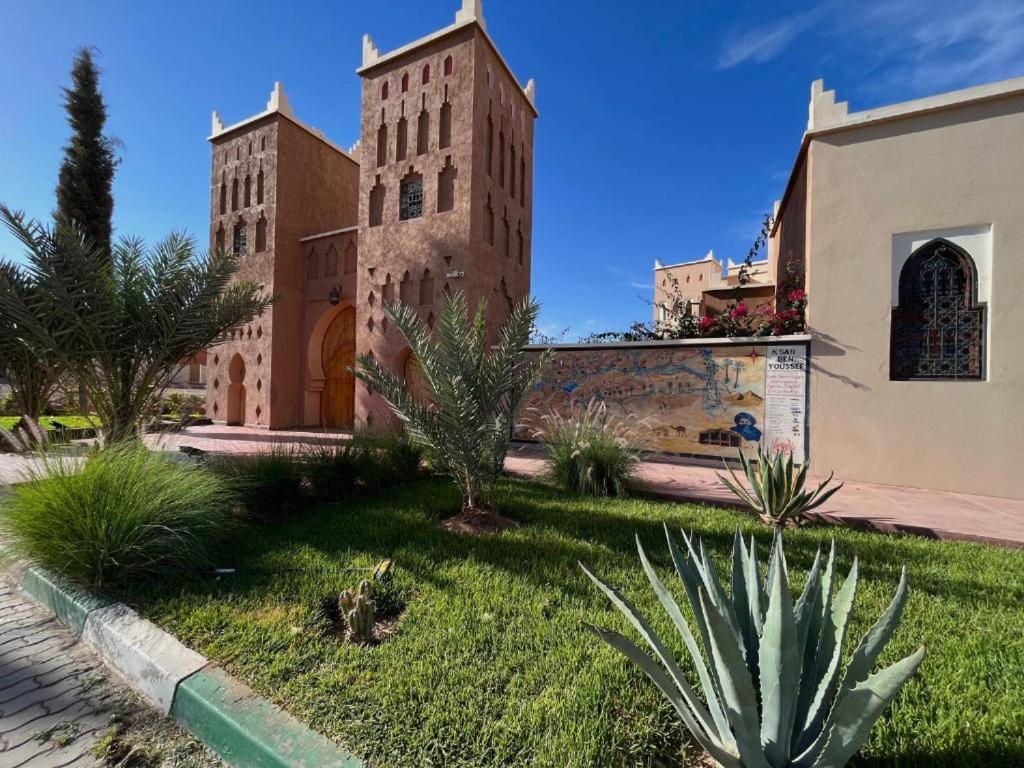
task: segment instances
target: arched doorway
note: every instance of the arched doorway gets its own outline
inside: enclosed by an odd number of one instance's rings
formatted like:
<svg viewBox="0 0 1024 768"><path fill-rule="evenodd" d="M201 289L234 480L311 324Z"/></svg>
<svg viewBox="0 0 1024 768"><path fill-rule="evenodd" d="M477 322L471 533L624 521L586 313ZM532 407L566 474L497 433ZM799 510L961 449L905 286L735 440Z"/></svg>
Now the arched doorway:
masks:
<svg viewBox="0 0 1024 768"><path fill-rule="evenodd" d="M324 426L335 428L352 428L354 420L354 377L348 370L355 364L355 307L347 307L338 313L331 322L324 335L321 352L321 359L324 375L324 386L321 396L321 416Z"/></svg>
<svg viewBox="0 0 1024 768"><path fill-rule="evenodd" d="M229 382L227 397L227 404L226 425L243 425L245 421L246 409L246 389L244 383L246 369L244 361L240 354L236 354L230 361L228 370Z"/></svg>

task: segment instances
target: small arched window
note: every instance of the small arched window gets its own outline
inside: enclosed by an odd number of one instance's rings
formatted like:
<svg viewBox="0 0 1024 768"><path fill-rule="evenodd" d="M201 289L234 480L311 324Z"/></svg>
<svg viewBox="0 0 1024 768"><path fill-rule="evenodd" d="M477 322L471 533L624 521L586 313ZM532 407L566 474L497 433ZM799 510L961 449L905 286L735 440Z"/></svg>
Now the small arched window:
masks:
<svg viewBox="0 0 1024 768"><path fill-rule="evenodd" d="M981 379L984 375L985 306L977 302L977 271L974 261L966 251L947 240L939 238L923 245L912 254L901 270L898 291L898 305L892 310L890 378L894 380L921 379Z"/></svg>
<svg viewBox="0 0 1024 768"><path fill-rule="evenodd" d="M443 72L445 76L451 75L453 71L453 59L451 55L450 55L445 58L443 68Z"/></svg>
<svg viewBox="0 0 1024 768"><path fill-rule="evenodd" d="M425 64L423 68L422 73L422 84L427 85L430 80L430 68L429 64Z"/></svg>
<svg viewBox="0 0 1024 768"><path fill-rule="evenodd" d="M401 80L401 92L405 93L408 91L409 83L409 77L408 73L403 73Z"/></svg>
<svg viewBox="0 0 1024 768"><path fill-rule="evenodd" d="M386 80L381 87L381 100L387 100L389 95L389 84Z"/></svg>

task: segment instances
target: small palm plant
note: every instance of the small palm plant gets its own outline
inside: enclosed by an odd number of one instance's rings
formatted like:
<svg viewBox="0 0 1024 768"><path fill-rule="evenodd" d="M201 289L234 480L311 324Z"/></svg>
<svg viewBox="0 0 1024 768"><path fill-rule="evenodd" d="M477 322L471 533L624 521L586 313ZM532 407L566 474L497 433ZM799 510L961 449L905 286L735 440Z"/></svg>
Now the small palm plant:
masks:
<svg viewBox="0 0 1024 768"><path fill-rule="evenodd" d="M452 478L461 489L463 512L486 511L481 494L501 472L511 439L511 430L526 394L549 357L532 358L522 353L539 312L539 303L529 299L515 307L492 347L486 333L486 306L481 303L472 321L464 293L455 292L444 297L435 339L414 308L399 304L385 304L385 313L404 335L422 371L428 399L418 399L402 380L366 353L359 357L354 374L384 398L404 425L412 441L426 449L433 469Z"/></svg>
<svg viewBox="0 0 1024 768"><path fill-rule="evenodd" d="M833 477L833 473L812 491L804 490L809 465L806 461L799 469L795 469L792 451L764 449L759 445L756 466L739 450L739 460L750 490L744 487L731 467L726 463L730 478L718 474L719 479L746 505L754 512L761 521L778 529L791 525L797 525L806 520L806 514L824 503L844 485L827 488Z"/></svg>
<svg viewBox="0 0 1024 768"><path fill-rule="evenodd" d="M724 768L842 768L868 737L870 730L923 660L924 648L872 675L871 670L899 623L908 593L907 572L903 569L896 595L886 611L865 635L842 672L843 645L850 622L858 578L857 559L839 590L835 590L835 541L824 567L819 549L801 597L793 604L781 534L777 531L765 578L762 582L753 537L747 546L737 529L733 545L731 595L727 595L703 543L684 534L685 554L665 529L676 572L684 586L704 653L673 595L654 570L637 537L637 545L644 572L682 638L696 669L704 701L697 695L666 646L633 604L613 587L580 566L642 636L657 658L658 662L622 634L588 625L599 637L640 667L668 699L696 741Z"/></svg>

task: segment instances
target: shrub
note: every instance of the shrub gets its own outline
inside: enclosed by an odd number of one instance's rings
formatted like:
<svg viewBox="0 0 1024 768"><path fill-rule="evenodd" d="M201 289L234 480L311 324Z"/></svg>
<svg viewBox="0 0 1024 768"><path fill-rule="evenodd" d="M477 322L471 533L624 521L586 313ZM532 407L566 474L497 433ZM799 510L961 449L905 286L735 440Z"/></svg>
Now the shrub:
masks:
<svg viewBox="0 0 1024 768"><path fill-rule="evenodd" d="M96 587L123 584L132 579L164 577L174 572L197 570L208 566L219 540L234 528L236 496L228 482L203 468L189 463L171 460L137 445L128 444L109 448L80 465L68 459L50 459L23 484L14 487L3 508L3 526L18 551L39 564L85 586Z"/></svg>
<svg viewBox="0 0 1024 768"><path fill-rule="evenodd" d="M256 518L267 519L296 512L310 499L309 485L306 479L302 457L298 451L285 448L275 448L270 451L253 454L241 454L217 457L211 460L210 465L215 472L230 482L247 510Z"/></svg>
<svg viewBox="0 0 1024 768"><path fill-rule="evenodd" d="M620 496L625 494L638 462L638 450L645 438L645 425L632 419L616 419L610 415L605 404L592 398L585 407L573 406L568 416L552 411L540 417L535 436L544 446L548 462L547 478L557 486L569 492L594 496Z"/></svg>
<svg viewBox="0 0 1024 768"><path fill-rule="evenodd" d="M803 490L810 463L806 462L795 472L792 451L765 449L759 446L756 467L739 450L739 460L750 489L744 488L729 464L725 465L731 478L718 474L720 480L765 523L780 528L790 525L797 525L806 520L806 513L820 506L842 487L842 483L826 490L826 486L832 481L833 473L813 491Z"/></svg>
<svg viewBox="0 0 1024 768"><path fill-rule="evenodd" d="M793 604L780 531L776 536L766 579L762 581L752 538L748 547L736 531L733 549L731 595L727 595L703 543L684 534L685 555L665 529L673 564L685 590L704 649L704 655L679 605L652 567L637 537L637 545L644 572L682 639L694 664L704 701L699 698L666 646L635 607L613 587L583 569L645 640L661 664L620 633L589 626L598 636L640 667L666 697L696 741L724 768L762 768L773 767L836 768L845 765L868 736L871 728L924 659L924 647L876 673L869 674L901 619L908 591L905 567L894 600L865 636L840 674L844 641L851 618L858 576L856 558L845 582L835 591L835 541L823 571L819 549L800 599Z"/></svg>
<svg viewBox="0 0 1024 768"><path fill-rule="evenodd" d="M162 414L167 415L173 414L178 416L187 415L185 412L186 396L184 393L175 391L169 393L164 396L160 405L160 410Z"/></svg>
<svg viewBox="0 0 1024 768"><path fill-rule="evenodd" d="M302 450L301 459L312 491L318 499L327 501L362 490L374 490L413 479L418 475L423 451L400 433L391 433L382 435L363 433L341 443L308 445Z"/></svg>

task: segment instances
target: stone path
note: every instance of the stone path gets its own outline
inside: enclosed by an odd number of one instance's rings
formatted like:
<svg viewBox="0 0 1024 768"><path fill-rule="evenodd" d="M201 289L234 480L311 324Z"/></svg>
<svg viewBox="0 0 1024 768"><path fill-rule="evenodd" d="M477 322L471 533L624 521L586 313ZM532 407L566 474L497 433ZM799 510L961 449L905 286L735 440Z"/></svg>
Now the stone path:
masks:
<svg viewBox="0 0 1024 768"><path fill-rule="evenodd" d="M828 521L892 532L912 533L932 538L970 540L1024 549L1024 500L1017 500L848 481L844 488L830 499L816 514ZM147 441L152 447L174 451L184 444L212 452L253 453L312 442L345 440L343 433L308 430L271 430L213 425L189 428L184 432L148 436ZM736 503L735 496L716 478L722 467L718 462L664 458L640 463L639 486L645 493L670 500L727 505ZM516 444L506 462L506 469L521 476L535 477L543 467L539 448L532 444Z"/></svg>
<svg viewBox="0 0 1024 768"><path fill-rule="evenodd" d="M117 693L108 682L103 664L67 632L54 618L0 578L0 764L8 768L47 768L61 766L99 766L91 751L97 741L110 726L111 711L109 707Z"/></svg>

